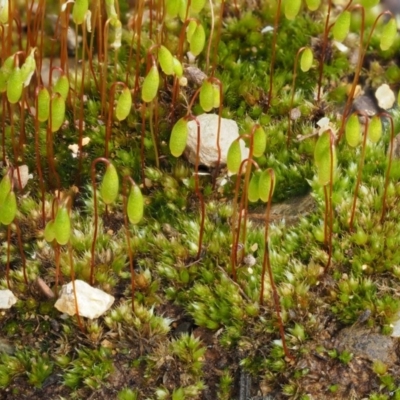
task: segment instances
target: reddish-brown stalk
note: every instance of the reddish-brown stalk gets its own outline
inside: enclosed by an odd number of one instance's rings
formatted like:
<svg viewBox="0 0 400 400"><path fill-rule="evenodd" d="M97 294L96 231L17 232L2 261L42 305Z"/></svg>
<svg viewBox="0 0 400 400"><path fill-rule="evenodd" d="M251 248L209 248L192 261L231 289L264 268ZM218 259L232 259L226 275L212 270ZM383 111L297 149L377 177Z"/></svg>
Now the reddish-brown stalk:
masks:
<svg viewBox="0 0 400 400"><path fill-rule="evenodd" d="M233 210L231 219L232 235L232 240L231 253L230 257L231 261L232 277L235 282L237 281L236 268L239 239L241 215L239 215L239 220L238 227L236 227L237 211L237 205L239 194L241 176L243 171L244 166L249 163L255 166L258 171L260 166L253 160L248 158L241 162L237 176L235 187L234 197L233 204ZM234 140L240 140L248 135L242 135ZM246 165L246 169L248 168Z"/></svg>
<svg viewBox="0 0 400 400"><path fill-rule="evenodd" d="M217 63L217 55L218 47L221 35L223 16L225 0L221 0L220 6L219 21L217 29L216 39L213 48L213 56L212 65L211 76L214 76Z"/></svg>
<svg viewBox="0 0 400 400"><path fill-rule="evenodd" d="M215 166L215 170L213 182L213 189L215 189L216 183L217 178L219 170L221 157L220 134L221 127L222 113L223 97L223 93L222 84L220 80L214 77L210 77L210 81L217 84L219 88L220 106L219 104L218 115L217 140L217 151L218 155L217 158L217 162Z"/></svg>
<svg viewBox="0 0 400 400"><path fill-rule="evenodd" d="M101 115L105 121L106 115L106 91L107 83L108 55L108 37L109 25L112 20L110 17L105 23L104 32L104 47L103 64L101 69L100 67L101 73L100 79L101 91Z"/></svg>
<svg viewBox="0 0 400 400"><path fill-rule="evenodd" d="M94 160L91 165L91 178L93 190L94 214L94 228L93 239L91 249L90 275L90 284L93 285L94 283L94 269L95 265L94 255L97 236L98 228L98 215L97 202L96 179L96 165L100 162L104 163L107 168L110 164L110 161L103 157L99 157Z"/></svg>
<svg viewBox="0 0 400 400"><path fill-rule="evenodd" d="M40 124L38 118L38 112L35 112L34 122L35 128L35 153L36 165L39 178L39 185L41 193L42 211L42 222L43 228L45 225L45 189L42 171L41 165L40 152L39 136L40 132ZM37 86L35 93L35 109L38 110L38 94L41 88L40 86Z"/></svg>
<svg viewBox="0 0 400 400"><path fill-rule="evenodd" d="M191 115L190 114L189 118L195 121L197 126L197 143L196 148L195 171L195 191L200 203L201 216L200 225L199 239L198 246L198 250L196 258L200 259L202 248L203 237L204 233L205 213L205 205L204 198L200 190L199 183L199 166L200 142L201 139L200 134L200 124L198 120L195 116Z"/></svg>
<svg viewBox="0 0 400 400"><path fill-rule="evenodd" d="M303 46L305 47L302 47L297 51L295 59L293 77L291 91L292 91L291 96L289 109L288 118L288 124L287 143L287 149L290 145L291 137L291 113L294 99L295 91L295 83L297 75L297 70L298 60L300 55L307 47Z"/></svg>
<svg viewBox="0 0 400 400"><path fill-rule="evenodd" d="M351 232L353 228L353 224L355 213L356 204L358 195L358 192L362 177L363 166L364 166L366 146L368 133L368 129L369 119L367 115L363 112L360 111L356 113L364 116L365 123L364 128L364 133L363 138L361 155L360 162L358 168L358 172L356 184L354 194L353 201L349 223L349 231Z"/></svg>
<svg viewBox="0 0 400 400"><path fill-rule="evenodd" d="M51 131L52 121L52 101L50 101L50 106L49 117L47 126L46 131L46 143L47 155L47 159L50 169L50 171L56 181L56 187L58 190L58 197L60 196L61 190L60 192L61 184L60 179L55 166L54 162L53 139L53 132ZM60 96L59 92L52 95L52 98L56 96Z"/></svg>
<svg viewBox="0 0 400 400"><path fill-rule="evenodd" d="M279 22L281 10L281 0L278 0L277 9L275 16L274 25L273 37L272 44L272 50L270 66L269 88L267 104L267 112L271 105L273 86L273 77L275 60L276 56L277 38Z"/></svg>
<svg viewBox="0 0 400 400"><path fill-rule="evenodd" d="M7 227L7 251L6 270L6 276L7 286L10 291L11 289L9 277L10 269L10 252L11 234L11 225L10 223Z"/></svg>
<svg viewBox="0 0 400 400"><path fill-rule="evenodd" d="M388 164L386 172L384 188L384 192L382 202L382 212L380 222L382 223L384 219L386 211L386 202L387 190L389 182L391 168L394 148L394 124L393 119L391 115L385 112L383 112L379 115L389 118L390 124L391 133L390 134L389 155Z"/></svg>
<svg viewBox="0 0 400 400"><path fill-rule="evenodd" d="M60 66L63 71L68 75L68 54L67 43L68 43L67 39L69 24L70 8L70 4L67 4L65 12L61 12L59 18L59 22L61 26L60 35ZM51 80L50 83L51 85Z"/></svg>
<svg viewBox="0 0 400 400"><path fill-rule="evenodd" d="M134 305L135 283L135 274L133 260L133 254L130 242L130 237L128 221L127 212L127 197L126 182L128 179L132 186L136 185L135 181L129 176L125 176L123 179L122 191L123 195L124 222L126 234L128 251L130 269L131 277L131 282L132 304L132 310L134 313Z"/></svg>
<svg viewBox="0 0 400 400"><path fill-rule="evenodd" d="M70 240L68 242L69 264L70 262L70 273L73 290L74 296L75 309L77 317L78 325L81 331L85 332L79 313L79 311L77 295L75 283L75 274L74 269L72 252L72 248Z"/></svg>
<svg viewBox="0 0 400 400"><path fill-rule="evenodd" d="M78 129L79 133L78 144L79 162L76 182L79 187L80 183L81 173L83 161L83 147L84 113L84 89L86 68L85 61L86 35L86 25L84 22L82 25L82 35L83 39L82 54L82 67L81 84L79 92L79 106ZM77 68L75 71L75 90L77 90Z"/></svg>
<svg viewBox="0 0 400 400"><path fill-rule="evenodd" d="M244 186L242 194L241 203L239 222L239 232L241 231L241 241L243 244L246 242L247 226L248 199L248 189L251 173L252 165L251 163L250 167L246 167ZM255 130L261 127L259 124L254 124L252 128L250 133L248 136L250 140L249 153L248 159L253 159L254 136ZM243 215L243 226L242 230L240 230L241 219ZM243 251L241 259L245 256Z"/></svg>
<svg viewBox="0 0 400 400"><path fill-rule="evenodd" d="M328 205L329 211L329 229L328 256L328 260L326 265L324 269L326 271L330 267L332 256L332 252L333 230L333 204L332 200L333 190L333 184L334 170L333 172L334 164L334 152L335 138L332 132L330 132L330 158L331 162L330 167L329 195L326 198L326 205Z"/></svg>
<svg viewBox="0 0 400 400"><path fill-rule="evenodd" d="M138 93L139 89L140 67L141 61L140 63L141 57L141 36L143 17L144 3L146 2L143 0L138 0L136 18L136 29L137 43L136 56L135 83L134 90L135 88L135 93Z"/></svg>
<svg viewBox="0 0 400 400"><path fill-rule="evenodd" d="M268 169L271 179L271 184L268 199L265 217L264 246L264 255L263 262L261 279L260 298L260 305L263 305L264 290L265 276L265 272L268 271L269 278L272 292L276 315L277 315L279 330L283 348L285 355L288 359L293 359L293 357L290 353L287 347L284 331L283 321L281 315L280 298L275 284L272 270L270 262L269 251L269 218L270 214L273 190L275 185L275 175L273 169Z"/></svg>
<svg viewBox="0 0 400 400"><path fill-rule="evenodd" d="M116 86L121 86L126 87L126 83L118 81L120 82L114 82L111 87L110 94L109 107L106 125L105 149L105 153L104 157L107 158L109 157L109 143L111 136L111 126L113 115L114 115L113 110L114 106L115 90Z"/></svg>
<svg viewBox="0 0 400 400"><path fill-rule="evenodd" d="M317 103L319 103L321 98L322 81L324 62L328 45L328 36L330 31L334 24L329 25L331 8L332 8L332 2L333 1L329 0L328 5L328 9L323 36L322 46L320 54L319 67L318 87L317 94ZM349 0L344 9L343 8L343 12L349 9L351 5L353 0Z"/></svg>

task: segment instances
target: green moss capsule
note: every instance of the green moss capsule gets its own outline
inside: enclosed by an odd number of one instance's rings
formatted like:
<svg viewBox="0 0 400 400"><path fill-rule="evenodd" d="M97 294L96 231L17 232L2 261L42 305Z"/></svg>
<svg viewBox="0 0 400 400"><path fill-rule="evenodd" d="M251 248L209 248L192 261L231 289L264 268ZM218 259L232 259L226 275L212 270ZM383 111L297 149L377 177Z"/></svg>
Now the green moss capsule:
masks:
<svg viewBox="0 0 400 400"><path fill-rule="evenodd" d="M24 63L21 67L21 77L23 81L24 87L28 86L34 73L36 69L36 62L34 56L36 49L37 48L33 48L30 53L28 57L26 59Z"/></svg>
<svg viewBox="0 0 400 400"><path fill-rule="evenodd" d="M184 151L186 147L187 140L188 134L188 121L184 118L180 118L175 124L172 130L169 143L169 147L172 155L175 157L180 157Z"/></svg>
<svg viewBox="0 0 400 400"><path fill-rule="evenodd" d="M385 51L389 49L393 44L397 34L397 26L395 18L391 18L386 24L383 28L380 40L380 46L381 50Z"/></svg>
<svg viewBox="0 0 400 400"><path fill-rule="evenodd" d="M75 0L75 1L72 12L72 17L73 21L76 25L80 25L85 21L85 17L88 10L89 6L88 0Z"/></svg>
<svg viewBox="0 0 400 400"><path fill-rule="evenodd" d="M261 174L261 171L255 171L252 176L249 183L248 190L248 198L250 202L257 202L259 199L259 182Z"/></svg>
<svg viewBox="0 0 400 400"><path fill-rule="evenodd" d="M69 213L67 208L64 204L58 210L54 222L54 237L59 245L66 245L70 239L71 231L71 223Z"/></svg>
<svg viewBox="0 0 400 400"><path fill-rule="evenodd" d="M266 139L267 141L265 130L260 126L255 129L253 136L253 153L254 157L260 157L264 154L266 147Z"/></svg>
<svg viewBox="0 0 400 400"><path fill-rule="evenodd" d="M207 112L211 111L213 109L214 101L214 91L212 83L206 80L202 83L202 84L199 95L200 104L204 111Z"/></svg>
<svg viewBox="0 0 400 400"><path fill-rule="evenodd" d="M318 182L322 185L327 185L331 180L331 169L333 177L334 177L337 161L336 153L335 148L333 143L331 143L332 139L330 131L326 131L321 134L318 140L315 147L314 154L314 158L317 169L318 177ZM332 145L332 151L330 150Z"/></svg>
<svg viewBox="0 0 400 400"><path fill-rule="evenodd" d="M298 14L300 10L301 6L301 0L286 0L284 8L284 13L286 18L293 21Z"/></svg>
<svg viewBox="0 0 400 400"><path fill-rule="evenodd" d="M10 192L12 188L11 177L10 179L9 173L6 173L0 182L0 208L4 201L4 200L6 197Z"/></svg>
<svg viewBox="0 0 400 400"><path fill-rule="evenodd" d="M43 122L47 121L49 117L50 105L50 95L47 89L42 87L39 91L37 101L38 110L37 111L37 115L38 121Z"/></svg>
<svg viewBox="0 0 400 400"><path fill-rule="evenodd" d="M5 25L6 24L8 23L9 17L9 5L8 0L2 0L4 1L0 1L0 23Z"/></svg>
<svg viewBox="0 0 400 400"><path fill-rule="evenodd" d="M158 60L160 64L162 71L167 75L173 75L174 73L174 64L173 57L171 53L165 46L161 45L158 52Z"/></svg>
<svg viewBox="0 0 400 400"><path fill-rule="evenodd" d="M213 85L213 108L218 108L220 107L221 99L220 93L220 89L218 85Z"/></svg>
<svg viewBox="0 0 400 400"><path fill-rule="evenodd" d="M19 67L15 67L11 73L8 79L7 84L7 98L10 103L13 104L17 103L20 99L22 94L24 81L23 81L21 73L21 69Z"/></svg>
<svg viewBox="0 0 400 400"><path fill-rule="evenodd" d="M69 80L67 76L65 75L61 75L54 86L53 91L55 93L59 93L64 100L66 100L68 95L69 89Z"/></svg>
<svg viewBox="0 0 400 400"><path fill-rule="evenodd" d="M190 43L190 51L194 56L198 56L202 51L204 49L205 43L205 31L202 25L198 24L191 38Z"/></svg>
<svg viewBox="0 0 400 400"><path fill-rule="evenodd" d="M378 4L380 0L361 0L361 2L362 6L366 8L370 8L374 7Z"/></svg>
<svg viewBox="0 0 400 400"><path fill-rule="evenodd" d="M268 168L260 174L259 181L258 189L259 191L259 198L264 202L268 202L269 198L273 199L272 198L275 187L275 174L273 169L272 168Z"/></svg>
<svg viewBox="0 0 400 400"><path fill-rule="evenodd" d="M7 58L0 69L0 93L4 93L7 89L7 83L12 71L13 71L14 61L14 55L12 55Z"/></svg>
<svg viewBox="0 0 400 400"><path fill-rule="evenodd" d="M172 17L176 17L178 14L179 9L180 5L180 0L166 0L165 2L165 6L166 12L168 15Z"/></svg>
<svg viewBox="0 0 400 400"><path fill-rule="evenodd" d="M348 118L345 129L345 133L346 141L350 147L357 147L361 140L361 133L359 119L357 114L355 113L354 113Z"/></svg>
<svg viewBox="0 0 400 400"><path fill-rule="evenodd" d="M204 8L206 0L192 0L190 6L192 11L196 13L199 13Z"/></svg>
<svg viewBox="0 0 400 400"><path fill-rule="evenodd" d="M11 190L5 197L3 200L2 204L0 204L0 222L4 225L8 226L7 225L11 224L14 219L16 215L17 209L17 204L15 192Z"/></svg>
<svg viewBox="0 0 400 400"><path fill-rule="evenodd" d="M145 102L150 102L156 97L159 85L159 73L157 68L154 64L150 69L147 75L144 80L142 88L142 100Z"/></svg>
<svg viewBox="0 0 400 400"><path fill-rule="evenodd" d="M176 57L173 57L173 65L174 73L179 79L183 74L183 69L182 65Z"/></svg>
<svg viewBox="0 0 400 400"><path fill-rule="evenodd" d="M55 238L55 231L54 224L54 220L50 220L46 225L44 232L44 236L45 240L49 243L53 242Z"/></svg>
<svg viewBox="0 0 400 400"><path fill-rule="evenodd" d="M131 186L131 188L127 203L127 213L130 223L136 224L140 222L143 217L144 205L144 201L142 193L140 189L137 185Z"/></svg>
<svg viewBox="0 0 400 400"><path fill-rule="evenodd" d="M308 72L310 69L313 63L313 53L311 48L308 47L304 49L301 55L300 63L300 67L303 72Z"/></svg>
<svg viewBox="0 0 400 400"><path fill-rule="evenodd" d="M377 143L380 139L382 135L382 123L381 119L378 115L374 115L376 116L373 116L369 124L368 129L368 139L373 143Z"/></svg>
<svg viewBox="0 0 400 400"><path fill-rule="evenodd" d="M65 102L64 98L60 95L55 95L51 100L51 117L50 124L51 132L55 132L59 130L65 120L65 111L66 109Z"/></svg>
<svg viewBox="0 0 400 400"><path fill-rule="evenodd" d="M109 163L107 167L103 179L100 191L101 196L105 204L109 205L110 204L114 203L118 196L119 190L119 179L117 171L113 164Z"/></svg>
<svg viewBox="0 0 400 400"><path fill-rule="evenodd" d="M311 11L315 11L320 7L321 1L322 0L306 0L306 4L309 10Z"/></svg>
<svg viewBox="0 0 400 400"><path fill-rule="evenodd" d="M332 29L332 33L335 40L341 42L345 39L349 32L351 19L351 13L348 11L343 11L338 17Z"/></svg>
<svg viewBox="0 0 400 400"><path fill-rule="evenodd" d="M234 174L238 174L242 160L242 157L240 144L238 140L234 140L236 141L233 141L228 150L227 157L227 167L230 172Z"/></svg>
<svg viewBox="0 0 400 400"><path fill-rule="evenodd" d="M190 43L192 38L193 34L195 31L197 27L197 23L195 20L191 20L187 26L186 31L186 36L188 43Z"/></svg>
<svg viewBox="0 0 400 400"><path fill-rule="evenodd" d="M132 98L130 90L128 87L125 87L119 97L117 101L117 103L115 111L116 118L120 121L125 120L128 116L131 111L132 103Z"/></svg>

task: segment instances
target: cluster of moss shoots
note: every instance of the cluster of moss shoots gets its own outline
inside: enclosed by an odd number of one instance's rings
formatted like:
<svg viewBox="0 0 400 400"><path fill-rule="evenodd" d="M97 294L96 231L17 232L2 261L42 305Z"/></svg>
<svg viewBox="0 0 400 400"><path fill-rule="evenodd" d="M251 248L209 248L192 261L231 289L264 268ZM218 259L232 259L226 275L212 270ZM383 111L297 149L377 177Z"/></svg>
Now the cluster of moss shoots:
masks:
<svg viewBox="0 0 400 400"><path fill-rule="evenodd" d="M0 185L0 220L4 245L0 253L4 271L3 286L19 295L18 310L32 300L28 290L31 281L50 272L31 257L32 253L52 269L49 279L56 294L67 272L73 284L77 276L112 292L118 281L130 277L130 300L124 300L105 316L103 323L81 320L75 295L77 321L82 334L98 345L104 328L121 332L120 325L151 342L158 340L186 370L189 384L170 390L164 386L155 387L152 399L196 399L204 388L201 369L205 349L195 337L186 334L172 342L166 340L171 321L155 315L152 308L168 301L181 305L197 324L213 330L224 327L220 342L228 348L248 349L241 365L271 381L300 355L301 344L317 330L321 321L314 314L324 301L331 302L331 311L344 323L354 323L365 307L373 312L372 325L378 323L387 331L400 303L387 294L379 298L373 276L386 271L396 280L400 277L399 220L394 207L400 193L398 183L400 165L393 159L396 118L386 112L371 117L351 109L368 49L384 55L399 48L396 20L388 10L375 17L370 28L366 24L376 0L350 1L338 11L331 2L291 0L270 2L256 15L241 15L239 1L227 6L224 1L168 0L151 2L137 1L129 22L115 0L89 2L85 0L68 1L60 6L54 37L51 41L49 85L44 84L41 72L45 56L45 31L46 1L28 2L25 19L27 34L22 33L20 13L11 1L0 1L1 53L0 77L3 175ZM111 356L106 348L93 351L79 350L73 362L68 354L55 354L53 361L30 349L0 358L0 387L8 387L14 376L26 372L30 383L39 388L56 366L67 369L64 384L74 389L84 386L97 390L112 370ZM324 68L334 66L328 59L332 39L340 43L347 38L353 22L359 30L358 58L339 121L326 104ZM265 93L265 102L255 121L233 109L247 104L238 98L236 78L251 86L253 77L241 76L262 58L255 49L248 63L227 50L244 27L268 43L266 76L254 78ZM319 209L292 229L280 224L270 226L271 205L275 193L300 177L310 181ZM285 26L299 23L299 10L323 22L318 52L304 40L290 56L294 72L280 71L278 65ZM212 180L200 179L201 128L196 114L218 111L217 160ZM220 129L222 116L236 117L244 131L231 145L227 154L228 184L220 188L221 164ZM197 125L197 148L194 172L180 159L185 150L191 120ZM188 86L183 72L187 51L206 75L198 88ZM293 133L307 134L314 128L313 113L324 108L331 112L331 124L309 139L296 141ZM263 362L248 337L262 333L273 339L278 331L280 336ZM68 71L67 29L70 22L83 41L77 45L75 70ZM264 229L249 229L249 203L266 203ZM218 398L230 399L233 372L227 369L220 379ZM106 233L105 224L122 215L125 241L118 232ZM337 285L330 293L319 293L318 286L331 273ZM119 399L142 399L139 392L127 387L119 392ZM27 163L36 177L24 187L21 165ZM185 215L193 192L201 215ZM292 380L284 386L284 394L299 396L299 390ZM260 35L260 19L273 22L272 32ZM64 148L76 140L78 144L76 163ZM147 378L158 365L150 354L145 362ZM247 254L256 254L255 266L243 268ZM290 116L296 105L303 114L299 123ZM374 365L378 375L388 376L384 365ZM60 44L58 66L53 66L57 40ZM246 159L242 159L242 141L250 150ZM90 136L89 151L84 149L84 135ZM167 236L167 230L178 230L177 238ZM66 336L72 333L70 324L62 326ZM291 321L288 311L295 308L297 317ZM224 8L231 16L224 28ZM7 323L6 331L13 332L13 323ZM133 368L144 361L134 360ZM393 381L386 389L395 390ZM299 77L301 90L295 88ZM361 129L360 116L366 121Z"/></svg>

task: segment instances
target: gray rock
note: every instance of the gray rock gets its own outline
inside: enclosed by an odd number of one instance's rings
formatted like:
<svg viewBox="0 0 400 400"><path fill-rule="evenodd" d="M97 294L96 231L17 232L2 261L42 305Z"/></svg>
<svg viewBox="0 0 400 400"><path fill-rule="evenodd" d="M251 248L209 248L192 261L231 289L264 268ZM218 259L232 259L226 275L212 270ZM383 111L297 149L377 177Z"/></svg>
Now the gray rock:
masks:
<svg viewBox="0 0 400 400"><path fill-rule="evenodd" d="M218 126L218 115L212 114L203 114L196 117L200 125L200 144L199 161L200 165L204 165L210 167L216 166L218 158L217 140ZM220 165L226 164L228 150L231 144L239 135L239 130L236 122L229 119L221 118L220 135L219 141L221 152ZM189 122L188 127L188 136L187 145L185 153L189 161L194 165L196 161L197 141L197 125L195 120ZM242 160L248 157L249 151L245 146L244 142L241 140Z"/></svg>
<svg viewBox="0 0 400 400"><path fill-rule="evenodd" d="M17 299L11 291L7 289L3 289L5 290L0 290L0 309L8 309L12 307L17 301Z"/></svg>

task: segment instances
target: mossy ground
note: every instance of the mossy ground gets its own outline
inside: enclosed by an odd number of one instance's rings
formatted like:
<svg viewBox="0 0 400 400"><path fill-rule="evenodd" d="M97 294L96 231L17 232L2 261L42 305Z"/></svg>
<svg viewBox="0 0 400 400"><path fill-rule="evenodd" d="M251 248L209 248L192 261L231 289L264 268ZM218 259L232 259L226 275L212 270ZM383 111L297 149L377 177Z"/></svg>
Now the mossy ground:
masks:
<svg viewBox="0 0 400 400"><path fill-rule="evenodd" d="M293 360L284 356L269 281L265 285L264 305L259 305L260 281L265 242L263 222L258 221L266 206L260 204L250 207L247 238L242 248L247 257L238 266L236 283L232 278L231 258L233 201L236 177L228 177L224 168L200 176L200 186L207 205L201 258L197 259L200 222L193 167L182 158L172 158L167 145L173 123L184 114L196 87L189 81L171 113L173 79L164 76L157 100L158 122L156 126L160 166L156 167L149 108L145 111L145 138L141 143L143 105L136 91L132 111L125 122L112 121L112 136L109 145L110 158L121 176L130 175L141 185L145 196L145 217L139 225L128 226L135 267L135 312L132 312L130 272L121 194L116 204L106 207L99 199L99 226L95 251L95 285L116 297L113 308L97 320L83 320L83 332L74 317L63 317L34 282L40 277L53 289L56 281L55 247L45 241L34 142L34 120L30 114L25 116L26 143L19 149L21 116L18 106L1 111L7 158L15 165L26 164L34 175L23 191L17 191L19 212L11 230L10 251L7 242L7 227L0 227L0 264L3 288L7 287L4 270L9 256L11 264L10 286L19 300L12 309L0 312L0 398L5 399L39 398L60 399L254 399L268 398L329 399L362 398L379 399L400 398L399 361L397 357L397 343L393 340L393 360L374 360L342 348L336 339L344 327L388 335L400 306L400 217L398 212L400 167L398 159L392 162L384 219L382 213L390 131L388 119L384 118L384 136L377 144L368 143L352 233L348 229L361 149L350 149L344 140L337 144L338 167L333 188L333 248L331 265L325 269L328 257L323 241L324 193L317 181L314 156L316 121L327 115L334 130L340 126L347 85L353 79L354 67L349 58L329 43L322 82L323 96L318 103L315 98L318 75L317 61L308 73L298 72L293 107L300 109L301 117L292 124L292 142L288 149L287 140L294 58L299 47L313 45L317 57L327 3L314 13L304 10L293 22L281 17L277 39L277 51L271 104L267 104L273 33L260 33L264 26L273 24L277 3L267 2L225 5L215 73L223 84L224 98L222 115L236 120L244 134L258 121L267 133L267 150L256 160L261 168L274 168L277 179L273 204L289 199L296 204L290 214L301 212L300 219L288 214L275 216L270 228L270 258L280 298L286 338ZM46 190L45 208L48 218L56 189L73 196L71 241L75 278L88 281L94 228L93 190L90 183L90 165L94 158L103 156L106 131L97 84L87 73L84 103L68 103L66 118L70 123L53 135L54 167L48 164L45 127L39 133L39 148ZM397 92L400 78L398 63L399 39L385 53L379 49L380 24L371 39L360 81L366 92L386 82ZM129 28L129 5L119 4L124 28L121 48L117 54L109 48L108 85L125 80L132 34ZM136 70L143 78L149 42L149 20L145 21L138 60L133 56L127 85L134 88ZM83 105L84 135L92 140L83 148L81 168L68 147L78 142L79 126L74 120ZM172 21L168 25L163 43L173 52L177 52L180 22ZM65 282L70 280L70 258L66 245L60 251L61 276ZM24 282L17 227L19 226L29 285ZM208 34L210 27L210 9L199 14ZM366 37L374 19L370 10L366 13ZM355 14L350 31L359 32L360 20ZM305 211L298 206L298 196L307 196ZM400 121L397 110L392 110L396 134ZM204 53L196 61L198 68L205 71ZM358 42L349 40L350 51L356 51ZM193 113L202 113L200 105L194 106ZM14 121L14 137L7 127ZM142 171L141 147L146 160ZM28 105L34 89L28 88ZM336 16L341 7L335 6L332 13ZM100 72L95 61L95 76Z"/></svg>

